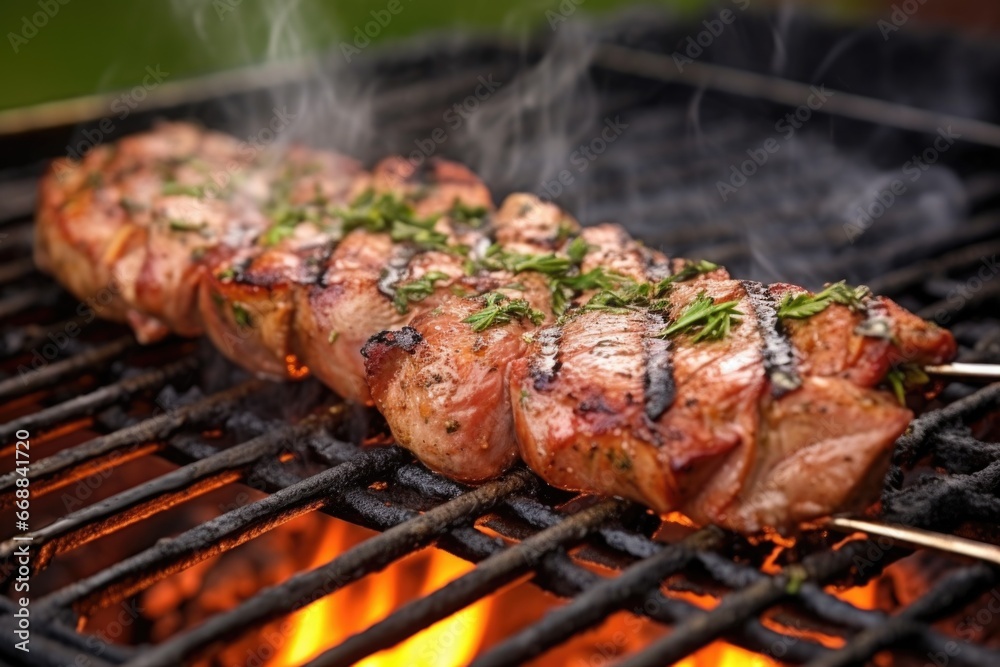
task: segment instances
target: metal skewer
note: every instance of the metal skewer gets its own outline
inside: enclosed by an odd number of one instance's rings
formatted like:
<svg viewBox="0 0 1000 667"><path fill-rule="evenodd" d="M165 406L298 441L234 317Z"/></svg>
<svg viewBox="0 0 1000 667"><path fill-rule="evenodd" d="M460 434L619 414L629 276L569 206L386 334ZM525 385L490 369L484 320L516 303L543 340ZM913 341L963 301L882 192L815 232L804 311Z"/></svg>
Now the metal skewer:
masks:
<svg viewBox="0 0 1000 667"><path fill-rule="evenodd" d="M953 363L951 364L928 366L924 367L924 371L929 374L941 377L975 379L990 381L1000 380L1000 364L962 363Z"/></svg>
<svg viewBox="0 0 1000 667"><path fill-rule="evenodd" d="M857 532L886 537L908 545L924 547L950 553L980 559L1000 566L1000 546L976 541L961 537L949 535L901 525L886 524L843 517L833 517L823 525L846 533Z"/></svg>

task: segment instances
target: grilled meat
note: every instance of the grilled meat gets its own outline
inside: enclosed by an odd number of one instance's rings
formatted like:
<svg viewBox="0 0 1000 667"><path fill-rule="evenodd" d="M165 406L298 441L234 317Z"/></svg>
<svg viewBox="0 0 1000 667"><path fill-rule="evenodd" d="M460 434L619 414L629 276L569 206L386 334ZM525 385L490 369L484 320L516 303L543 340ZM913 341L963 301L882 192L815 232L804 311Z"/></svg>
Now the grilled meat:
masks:
<svg viewBox="0 0 1000 667"><path fill-rule="evenodd" d="M881 480L891 444L913 416L886 391L873 388L894 360L896 345L870 341L862 325L872 317L885 317L884 324L910 341L910 360L936 364L954 356L954 341L948 333L915 318L885 299L870 299L863 314L833 303L818 316L792 323L789 334L775 313L776 298L790 288L727 280L675 285L663 311L585 312L537 333L528 354L510 365L509 391L521 454L530 467L555 486L634 498L662 512L678 510L699 523L713 523L746 533L769 527L787 531L799 523L870 500L871 485ZM698 299L705 297L717 304L732 301L741 317L720 340L698 340L696 331L664 339L661 333Z"/></svg>
<svg viewBox="0 0 1000 667"><path fill-rule="evenodd" d="M525 355L534 325L528 317L517 317L478 332L465 320L488 306L483 298L452 298L439 307L414 319L403 335L388 333L374 337L365 347L367 377L374 402L390 424L397 442L413 451L425 464L449 476L467 481L478 481L499 475L517 460L511 408L506 398L508 366ZM567 254L568 231L577 232L579 225L554 206L525 195L513 195L506 200L496 216L497 235L520 254L536 257ZM591 249L575 271L578 275L607 268L615 274L641 281L663 279L684 265L682 260L673 261L635 242L620 226L607 224L584 229L578 233ZM516 274L493 270L490 275L495 281L515 286L496 290L510 300L522 299L549 322L555 321L551 286L542 274L534 270ZM578 301L596 291L592 288L572 295ZM724 278L725 270L718 269L710 275Z"/></svg>
<svg viewBox="0 0 1000 667"><path fill-rule="evenodd" d="M452 288L470 291L459 284L464 276L464 256L456 253L453 248L478 244L483 234L456 220L455 208L488 211L493 205L483 184L463 166L443 161L431 161L427 170L419 171L403 160L392 158L381 163L373 172L373 203L367 213L378 217L389 212L379 209L378 198L388 194L412 203L412 211L403 214L417 225L431 225L425 231L408 223L406 228L375 232L358 229L349 233L331 253L317 280L296 292L295 345L314 374L343 397L358 402L370 402L361 349L370 336L381 330L404 325L421 312L433 309ZM413 235L413 243L398 243L393 235Z"/></svg>
<svg viewBox="0 0 1000 667"><path fill-rule="evenodd" d="M496 212L485 186L462 165L432 159L421 169L400 158L385 159L369 174L347 157L301 148L259 154L229 137L177 123L91 151L81 162L56 161L41 183L35 260L104 317L130 323L140 341L153 341L171 331L186 335L206 333L226 356L260 374L291 379L311 373L350 401L375 401L400 443L435 470L470 483L495 477L521 457L554 486L631 497L663 512L677 510L696 520L750 533L769 527L783 530L863 501L883 470L889 447L913 416L898 400L908 392L906 367L948 361L956 352L950 334L865 291L836 284L815 295L794 286L735 281L713 264L671 258L641 245L616 225L581 226L557 207L528 194L510 195Z"/></svg>

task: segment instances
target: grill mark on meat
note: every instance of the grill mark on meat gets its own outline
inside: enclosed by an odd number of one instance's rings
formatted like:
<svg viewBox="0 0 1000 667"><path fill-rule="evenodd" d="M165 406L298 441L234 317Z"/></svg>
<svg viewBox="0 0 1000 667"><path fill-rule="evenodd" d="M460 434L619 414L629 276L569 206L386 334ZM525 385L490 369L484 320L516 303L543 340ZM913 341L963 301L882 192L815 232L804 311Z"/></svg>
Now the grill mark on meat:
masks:
<svg viewBox="0 0 1000 667"><path fill-rule="evenodd" d="M888 309L883 301L879 298L869 298L864 302L864 320L856 327L855 332L861 335L875 338L892 339L893 335L893 328Z"/></svg>
<svg viewBox="0 0 1000 667"><path fill-rule="evenodd" d="M362 356L367 359L375 347L382 346L396 347L408 353L412 354L418 345L424 342L424 339L414 327L406 326L397 331L384 331L374 335L366 342L361 351Z"/></svg>
<svg viewBox="0 0 1000 667"><path fill-rule="evenodd" d="M762 338L762 354L765 370L771 384L771 393L776 399L801 386L802 381L798 371L794 348L777 315L777 306L767 287L756 281L740 281L753 308L758 330Z"/></svg>
<svg viewBox="0 0 1000 667"><path fill-rule="evenodd" d="M537 338L539 345L539 353L532 361L530 368L530 373L533 379L535 390L542 391L549 389L563 364L559 359L560 345L562 334L562 328L558 326L553 326L538 333Z"/></svg>
<svg viewBox="0 0 1000 667"><path fill-rule="evenodd" d="M389 259L378 281L378 290L390 299L394 298L396 293L395 286L405 278L409 272L409 267L413 258L417 253L413 247L393 246L393 254Z"/></svg>
<svg viewBox="0 0 1000 667"><path fill-rule="evenodd" d="M653 282L658 282L673 275L672 263L669 258L663 258L656 253L650 252L647 248L643 248L643 254L645 265L645 269L648 279Z"/></svg>
<svg viewBox="0 0 1000 667"><path fill-rule="evenodd" d="M676 397L676 385L671 355L671 345L669 340L659 338L654 335L665 326L664 317L651 313L648 333L643 340L644 392L645 414L652 421L656 421L671 407Z"/></svg>

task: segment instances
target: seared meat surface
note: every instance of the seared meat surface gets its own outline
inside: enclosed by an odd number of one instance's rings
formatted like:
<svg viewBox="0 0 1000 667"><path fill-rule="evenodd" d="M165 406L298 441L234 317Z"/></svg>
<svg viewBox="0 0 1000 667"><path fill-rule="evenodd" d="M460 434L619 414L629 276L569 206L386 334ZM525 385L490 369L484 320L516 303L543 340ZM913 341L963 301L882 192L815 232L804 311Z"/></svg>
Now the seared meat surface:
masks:
<svg viewBox="0 0 1000 667"><path fill-rule="evenodd" d="M223 354L260 375L295 379L311 374L348 400L375 403L400 443L430 467L457 480L476 482L495 477L521 459L553 486L632 498L662 512L681 511L697 523L713 523L743 532L793 529L800 523L866 503L884 469L891 444L913 418L905 399L921 389L919 366L951 360L956 346L949 333L862 289L836 284L814 294L792 285L737 281L712 263L673 258L642 245L613 223L584 228L558 207L528 194L511 194L496 211L484 183L462 165L433 159L418 169L402 158L386 158L369 173L348 157L299 147L259 154L231 137L183 124L171 124L91 151L81 162L57 160L41 183L35 250L37 263L107 318L129 323L143 343L169 334L208 335Z"/></svg>
<svg viewBox="0 0 1000 667"><path fill-rule="evenodd" d="M510 364L509 391L521 454L530 467L555 486L634 498L662 512L678 510L700 524L711 523L749 534L768 527L788 531L799 523L868 502L886 467L891 446L913 415L885 390L874 388L894 360L892 337L873 341L861 325L878 312L892 332L910 331L910 361L939 364L955 355L954 341L949 334L906 313L885 299L867 299L862 313L834 303L817 316L799 321L779 319L773 293L784 294L785 286L771 288L730 279L676 284L659 311L644 308L623 312L584 312L538 333L527 355ZM697 339L703 328L664 337L670 322L679 322L695 301L708 298L715 304L732 303L731 331L715 340ZM830 348L817 343L820 339L832 341Z"/></svg>

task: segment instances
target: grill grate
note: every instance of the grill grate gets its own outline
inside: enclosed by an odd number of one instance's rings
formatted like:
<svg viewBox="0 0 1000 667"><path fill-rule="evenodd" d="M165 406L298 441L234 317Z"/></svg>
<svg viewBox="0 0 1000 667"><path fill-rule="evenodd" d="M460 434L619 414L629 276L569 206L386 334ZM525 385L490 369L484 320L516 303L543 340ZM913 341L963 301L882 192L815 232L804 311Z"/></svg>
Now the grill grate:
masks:
<svg viewBox="0 0 1000 667"><path fill-rule="evenodd" d="M526 575L539 587L572 600L478 658L476 665L518 665L623 610L670 625L673 632L622 663L631 667L673 662L720 638L782 661L820 665L862 664L884 650L903 657L943 654L959 665L998 665L1000 651L984 643L963 643L954 655L955 635L935 625L996 585L997 571L984 563L947 561L948 571L935 586L893 615L858 608L823 589L828 583L860 584L916 550L902 545L839 537L820 530L808 532L783 553L778 572L761 571L764 547L708 527L667 543L652 539L659 521L623 500L577 499L547 487L523 468L473 490L432 474L397 447L360 448L352 444L357 417L318 391L245 379L196 343L171 340L148 350L139 347L115 325L95 323L37 370L22 375L15 369L77 316L76 304L23 259L30 237L29 210L0 211L5 237L0 287L5 378L0 383L6 423L0 426L0 448L10 457L12 435L24 427L40 440L76 439L30 466L35 498L153 453L179 464L177 469L66 514L32 532L33 567L40 572L85 545L223 486L242 483L268 494L165 539L33 601L32 665L69 665L81 654L93 665L175 665L292 612L430 544L478 564L469 574L408 605L313 661L312 665L345 665L376 652ZM959 182L944 166L914 199L903 201L863 242L852 246L839 235L844 219L830 213L863 191L859 183L883 173L873 160L832 148L811 134L796 144L809 154L828 151L802 171L802 151L790 151L743 201L722 207L713 188L718 175L761 136L753 122L738 125L730 112L708 124L720 107L703 100L701 133L675 146L666 146L686 124L690 93L626 83L600 89L594 116L626 112L636 126L563 201L591 221L607 216L634 221L634 231L657 243L734 266L734 271L766 278L769 270L813 282L850 275L955 328L967 360L998 360L1000 325L989 308L1000 287L989 283L961 303L948 297L953 287L969 280L1000 246L998 215L990 186L998 180L987 166ZM72 629L78 617L127 599L168 576L245 543L296 517L315 511L381 531L379 535L153 647L95 646ZM978 389L955 383L900 441L881 503L885 519L946 532L961 522L963 533L986 541L1000 516L998 447L980 428L1000 413L1000 384ZM475 86L475 71L494 71L501 80L523 64L507 50L465 45L468 67L444 66L431 48L378 62L387 82L412 79L414 68L435 72L435 79L376 99L379 123L393 129L373 151L397 152L435 127L445 102ZM808 261L774 268L756 261L753 248L783 235L783 247L802 248ZM498 191L537 188L545 169L532 169L533 177L492 175ZM643 41L667 50L683 32L644 25ZM16 476L0 475L0 507L12 505ZM677 592L711 593L719 605L705 611ZM13 601L0 596L0 627L12 631ZM20 195L34 184L20 177L5 184ZM3 642L0 655L14 663L24 657ZM544 155L525 151L519 165L545 160ZM843 641L838 647L819 642L809 631ZM7 540L0 551L7 563L17 545ZM950 226L923 222L943 211ZM925 212L927 198L939 195L944 204ZM274 414L273 405L288 403L295 414ZM85 427L100 434L80 443ZM798 216L809 225L788 230ZM617 571L598 575L590 564ZM774 117L772 107L751 117ZM650 167L637 175L634 162Z"/></svg>

